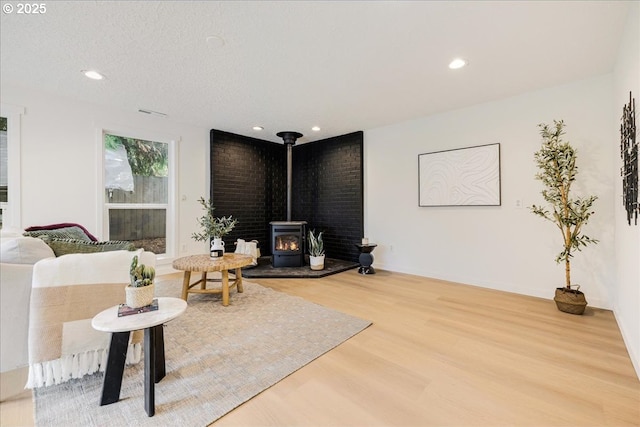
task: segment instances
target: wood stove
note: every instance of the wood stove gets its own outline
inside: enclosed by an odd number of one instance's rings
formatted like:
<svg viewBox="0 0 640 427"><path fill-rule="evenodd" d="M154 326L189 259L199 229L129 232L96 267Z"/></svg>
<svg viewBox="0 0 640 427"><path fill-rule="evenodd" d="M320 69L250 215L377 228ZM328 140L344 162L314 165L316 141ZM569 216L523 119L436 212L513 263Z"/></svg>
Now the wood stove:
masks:
<svg viewBox="0 0 640 427"><path fill-rule="evenodd" d="M271 237L272 267L300 267L305 265L306 235L307 221L275 221L270 223L271 229Z"/></svg>

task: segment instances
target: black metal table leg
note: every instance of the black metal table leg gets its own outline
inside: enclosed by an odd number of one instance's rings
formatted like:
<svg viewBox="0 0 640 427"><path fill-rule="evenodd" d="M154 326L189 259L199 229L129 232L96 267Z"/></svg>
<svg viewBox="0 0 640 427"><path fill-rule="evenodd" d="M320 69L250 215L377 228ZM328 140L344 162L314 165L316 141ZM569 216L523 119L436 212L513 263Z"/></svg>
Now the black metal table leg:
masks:
<svg viewBox="0 0 640 427"><path fill-rule="evenodd" d="M165 353L164 346L163 325L158 325L154 327L156 329L155 336L155 354L156 360L155 379L155 383L159 382L166 376Z"/></svg>
<svg viewBox="0 0 640 427"><path fill-rule="evenodd" d="M103 384L103 388L100 406L118 402L121 388L126 357L130 332L116 332L112 334L104 380Z"/></svg>
<svg viewBox="0 0 640 427"><path fill-rule="evenodd" d="M144 373L145 403L145 410L150 418L155 412L155 393L156 357L156 349L155 345L156 337L156 328L154 327L144 329L144 356L145 360Z"/></svg>

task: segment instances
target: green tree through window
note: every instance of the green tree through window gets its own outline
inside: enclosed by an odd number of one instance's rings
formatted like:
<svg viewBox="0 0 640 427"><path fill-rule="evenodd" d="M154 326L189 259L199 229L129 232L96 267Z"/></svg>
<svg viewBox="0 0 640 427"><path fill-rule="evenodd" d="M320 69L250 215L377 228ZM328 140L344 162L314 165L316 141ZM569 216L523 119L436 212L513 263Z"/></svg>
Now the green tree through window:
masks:
<svg viewBox="0 0 640 427"><path fill-rule="evenodd" d="M137 139L118 136L109 134L105 134L105 148L110 149L115 149L119 146L124 146L126 151L131 168L134 175L164 177L168 176L168 156L167 152L168 148L166 143L162 143Z"/></svg>

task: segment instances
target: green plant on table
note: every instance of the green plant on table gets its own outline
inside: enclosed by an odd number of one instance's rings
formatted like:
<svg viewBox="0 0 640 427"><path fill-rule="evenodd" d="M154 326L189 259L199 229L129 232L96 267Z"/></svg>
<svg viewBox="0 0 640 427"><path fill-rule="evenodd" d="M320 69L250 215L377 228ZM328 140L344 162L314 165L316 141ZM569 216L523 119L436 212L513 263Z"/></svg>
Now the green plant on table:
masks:
<svg viewBox="0 0 640 427"><path fill-rule="evenodd" d="M150 266L146 266L143 264L138 264L138 257L139 256L135 255L132 260L130 270L130 287L142 287L152 285L155 277L155 269Z"/></svg>
<svg viewBox="0 0 640 427"><path fill-rule="evenodd" d="M198 201L202 206L205 211L205 214L197 220L202 230L200 233L195 232L192 234L192 238L197 241L206 241L212 238L221 238L233 230L233 229L238 222L239 221L231 216L227 217L216 217L212 214L215 209L210 200L205 200L202 196Z"/></svg>
<svg viewBox="0 0 640 427"><path fill-rule="evenodd" d="M314 229L309 232L309 252L311 256L320 256L324 255L323 238L323 232L319 232L319 233L316 237Z"/></svg>

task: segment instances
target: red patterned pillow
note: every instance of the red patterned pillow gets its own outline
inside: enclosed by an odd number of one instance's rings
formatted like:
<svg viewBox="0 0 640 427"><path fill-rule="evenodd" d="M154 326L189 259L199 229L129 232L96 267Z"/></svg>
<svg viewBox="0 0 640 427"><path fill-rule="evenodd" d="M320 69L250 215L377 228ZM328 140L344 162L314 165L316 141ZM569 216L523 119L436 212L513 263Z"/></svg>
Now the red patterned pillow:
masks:
<svg viewBox="0 0 640 427"><path fill-rule="evenodd" d="M33 231L50 230L54 230L62 228L73 227L77 227L81 229L87 236L91 241L98 241L98 239L89 232L86 228L79 224L73 223L60 223L58 224L54 224L42 226L33 226L25 229L26 232Z"/></svg>

